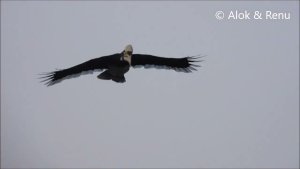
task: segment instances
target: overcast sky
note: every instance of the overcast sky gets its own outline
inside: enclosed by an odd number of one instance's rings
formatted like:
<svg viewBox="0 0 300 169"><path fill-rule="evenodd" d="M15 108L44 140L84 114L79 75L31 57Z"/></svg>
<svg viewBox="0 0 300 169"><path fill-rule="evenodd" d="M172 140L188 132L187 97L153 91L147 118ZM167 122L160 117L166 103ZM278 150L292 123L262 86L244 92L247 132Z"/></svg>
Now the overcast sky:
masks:
<svg viewBox="0 0 300 169"><path fill-rule="evenodd" d="M241 2L176 1L149 1L145 2L129 1L124 2L92 1L12 1L1 1L1 167L53 168L60 167L103 168L148 167L245 168L276 168L299 168L299 1L252 1ZM134 53L146 53L166 57L182 57L200 54L207 55L196 73L180 73L170 70L144 69L132 69L125 75L127 82L122 84L97 79L95 73L64 81L48 88L38 81L39 73L70 67L90 59L122 51L127 44L133 44ZM226 19L230 12L236 10L243 13L245 9L252 14L256 11L264 13L268 11L290 13L290 19L274 20L269 19L231 20ZM219 21L215 15L217 11L223 11L225 19Z"/></svg>

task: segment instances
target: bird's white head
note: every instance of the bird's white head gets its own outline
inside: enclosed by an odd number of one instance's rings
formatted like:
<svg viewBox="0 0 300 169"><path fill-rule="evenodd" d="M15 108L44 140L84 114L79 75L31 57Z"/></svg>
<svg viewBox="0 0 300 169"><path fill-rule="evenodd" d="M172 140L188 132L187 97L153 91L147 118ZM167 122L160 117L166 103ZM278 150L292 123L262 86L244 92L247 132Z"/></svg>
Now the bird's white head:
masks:
<svg viewBox="0 0 300 169"><path fill-rule="evenodd" d="M131 64L131 58L133 51L132 44L131 46L130 44L126 46L123 52L123 59L129 62L130 66Z"/></svg>

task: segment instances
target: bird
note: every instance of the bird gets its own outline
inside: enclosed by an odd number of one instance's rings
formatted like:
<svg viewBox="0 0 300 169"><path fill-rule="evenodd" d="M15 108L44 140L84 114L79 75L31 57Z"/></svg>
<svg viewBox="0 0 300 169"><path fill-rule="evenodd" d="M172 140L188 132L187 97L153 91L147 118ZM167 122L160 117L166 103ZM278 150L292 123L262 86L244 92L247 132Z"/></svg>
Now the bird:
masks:
<svg viewBox="0 0 300 169"><path fill-rule="evenodd" d="M69 68L57 70L50 72L46 73L42 73L41 82L48 86L51 86L60 82L63 80L80 76L80 75L88 73L95 71L104 71L98 75L97 78L103 80L111 80L118 83L123 83L127 81L123 75L129 71L130 67L136 68L140 67L149 68L157 68L172 69L178 72L185 72L187 73L198 70L195 68L201 66L195 63L197 62L201 62L200 58L205 57L200 55L194 56L189 56L181 58L169 58L156 56L148 54L133 54L133 48L131 44L128 44L122 52L100 57L93 59L89 60L85 62Z"/></svg>

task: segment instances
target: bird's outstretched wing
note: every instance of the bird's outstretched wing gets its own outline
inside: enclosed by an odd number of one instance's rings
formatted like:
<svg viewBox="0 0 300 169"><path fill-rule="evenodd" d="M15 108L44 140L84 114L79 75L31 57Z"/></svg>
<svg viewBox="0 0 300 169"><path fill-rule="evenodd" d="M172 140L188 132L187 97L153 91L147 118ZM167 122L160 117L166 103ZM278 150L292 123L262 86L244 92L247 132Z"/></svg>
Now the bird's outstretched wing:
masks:
<svg viewBox="0 0 300 169"><path fill-rule="evenodd" d="M173 69L173 70L181 72L190 72L198 70L195 68L200 66L194 63L199 62L203 61L198 59L204 56L195 56L180 58L167 58L161 57L145 54L133 54L132 56L131 65L134 67L138 67L153 68L151 67L158 68Z"/></svg>
<svg viewBox="0 0 300 169"><path fill-rule="evenodd" d="M65 69L55 71L47 73L41 74L43 76L40 78L44 79L40 82L45 82L46 85L49 86L53 85L65 79L76 77L80 76L82 74L89 73L87 72L98 70L108 69L108 67L118 61L118 59L120 56L120 54L112 54L114 55L105 56L93 59L90 60L75 66Z"/></svg>

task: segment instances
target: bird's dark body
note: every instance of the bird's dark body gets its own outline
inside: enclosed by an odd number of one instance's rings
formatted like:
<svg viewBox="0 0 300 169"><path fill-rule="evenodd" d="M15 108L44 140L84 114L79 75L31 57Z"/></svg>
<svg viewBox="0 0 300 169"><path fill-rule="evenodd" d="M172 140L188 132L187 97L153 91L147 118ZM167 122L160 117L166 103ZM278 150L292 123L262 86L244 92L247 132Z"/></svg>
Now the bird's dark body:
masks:
<svg viewBox="0 0 300 169"><path fill-rule="evenodd" d="M124 75L124 74L128 72L131 66L134 67L153 67L171 69L181 72L191 72L196 70L195 67L200 67L193 62L198 62L200 57L194 57L172 58L167 58L161 57L145 54L132 54L133 49L131 45L127 45L124 51L115 54L104 56L90 60L72 67L65 69L59 70L44 74L43 78L44 78L43 82L46 82L47 86L53 85L65 79L72 77L76 77L86 72L97 70L105 70L97 76L99 79L108 80L112 80L119 83L122 83L126 81Z"/></svg>
<svg viewBox="0 0 300 169"><path fill-rule="evenodd" d="M129 71L129 69L130 65L126 62L122 61L121 62L119 65L115 66L110 66L108 70L111 75L114 76L122 76Z"/></svg>
<svg viewBox="0 0 300 169"><path fill-rule="evenodd" d="M115 64L108 65L108 66L107 70L102 73L96 77L100 78L98 79L108 80L112 80L116 82L122 83L126 81L124 75L124 74L128 72L130 67L129 63L126 61L120 59L122 58L120 58L113 63Z"/></svg>

